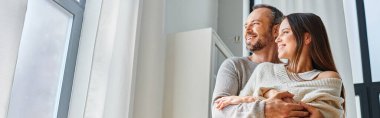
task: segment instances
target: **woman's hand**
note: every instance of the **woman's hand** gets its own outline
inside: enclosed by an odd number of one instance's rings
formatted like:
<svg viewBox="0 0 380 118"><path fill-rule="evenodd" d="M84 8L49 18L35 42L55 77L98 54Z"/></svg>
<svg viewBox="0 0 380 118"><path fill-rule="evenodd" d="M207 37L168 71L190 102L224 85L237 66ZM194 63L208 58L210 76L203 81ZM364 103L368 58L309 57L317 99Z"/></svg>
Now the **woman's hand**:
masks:
<svg viewBox="0 0 380 118"><path fill-rule="evenodd" d="M225 107L229 105L234 105L242 103L246 103L253 102L256 100L253 96L228 96L220 98L215 101L214 105L217 109L221 110Z"/></svg>
<svg viewBox="0 0 380 118"><path fill-rule="evenodd" d="M320 111L318 111L320 110L316 108L301 102L301 104L310 114L310 118L324 118Z"/></svg>
<svg viewBox="0 0 380 118"><path fill-rule="evenodd" d="M291 99L294 95L286 91L284 91L279 93L274 96L264 100L266 105L265 106L264 114L266 118L300 118L307 117L309 116L309 112L304 110L306 109L301 105L298 103L288 103L283 100L288 98Z"/></svg>
<svg viewBox="0 0 380 118"><path fill-rule="evenodd" d="M278 94L286 91L280 91L273 89L266 89L268 90L262 89L264 91L263 96L263 97L267 99L270 98L274 97ZM295 103L294 99L290 97L285 97L287 98L282 98L282 100L288 103Z"/></svg>
<svg viewBox="0 0 380 118"><path fill-rule="evenodd" d="M263 92L263 97L267 99L270 98L274 97L276 94L280 93L280 91L273 89L265 88L261 88L262 94Z"/></svg>

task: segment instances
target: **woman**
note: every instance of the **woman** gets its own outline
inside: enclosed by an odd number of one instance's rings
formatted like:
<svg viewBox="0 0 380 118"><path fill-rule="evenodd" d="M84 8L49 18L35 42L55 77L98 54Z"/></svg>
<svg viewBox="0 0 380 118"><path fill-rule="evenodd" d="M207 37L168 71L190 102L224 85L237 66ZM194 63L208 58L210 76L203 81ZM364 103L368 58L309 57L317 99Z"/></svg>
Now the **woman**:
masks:
<svg viewBox="0 0 380 118"><path fill-rule="evenodd" d="M311 13L295 13L287 16L282 22L279 29L279 35L275 41L278 46L278 57L284 59L288 59L288 64L284 64L262 63L256 68L244 89L240 92L240 96L231 96L219 99L215 101L215 105L219 110L231 104L239 104L245 102L251 102L257 100L264 100L273 96L280 91L287 91L293 94L293 98L284 99L287 102L296 102L302 105L311 113L311 117L322 117L335 118L344 117L343 104L344 100L341 96L342 88L342 82L335 66L329 44L326 30L320 17ZM254 99L248 99L243 96L252 96Z"/></svg>

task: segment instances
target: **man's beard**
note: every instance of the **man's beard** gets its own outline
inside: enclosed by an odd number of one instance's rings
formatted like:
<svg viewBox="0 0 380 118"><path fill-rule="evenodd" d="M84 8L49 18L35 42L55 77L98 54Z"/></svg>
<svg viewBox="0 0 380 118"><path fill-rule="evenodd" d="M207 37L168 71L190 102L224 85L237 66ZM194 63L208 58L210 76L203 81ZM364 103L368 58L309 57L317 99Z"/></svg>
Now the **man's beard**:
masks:
<svg viewBox="0 0 380 118"><path fill-rule="evenodd" d="M252 45L251 43L247 43L246 49L247 48L249 51L253 52L258 51L262 49L266 46L266 43L264 43L260 40L259 40L254 44Z"/></svg>

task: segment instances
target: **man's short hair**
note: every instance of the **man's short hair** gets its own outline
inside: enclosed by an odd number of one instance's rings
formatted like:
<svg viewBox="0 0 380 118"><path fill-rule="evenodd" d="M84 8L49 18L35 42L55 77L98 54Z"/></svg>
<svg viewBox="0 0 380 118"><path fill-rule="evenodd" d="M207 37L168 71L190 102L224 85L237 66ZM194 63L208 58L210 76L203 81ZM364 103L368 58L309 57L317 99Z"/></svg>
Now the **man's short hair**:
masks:
<svg viewBox="0 0 380 118"><path fill-rule="evenodd" d="M284 17L283 13L281 11L274 7L270 5L264 4L258 4L256 5L255 5L252 7L252 11L259 8L267 8L271 10L272 12L273 19L272 20L272 26L278 24L280 24L282 21Z"/></svg>

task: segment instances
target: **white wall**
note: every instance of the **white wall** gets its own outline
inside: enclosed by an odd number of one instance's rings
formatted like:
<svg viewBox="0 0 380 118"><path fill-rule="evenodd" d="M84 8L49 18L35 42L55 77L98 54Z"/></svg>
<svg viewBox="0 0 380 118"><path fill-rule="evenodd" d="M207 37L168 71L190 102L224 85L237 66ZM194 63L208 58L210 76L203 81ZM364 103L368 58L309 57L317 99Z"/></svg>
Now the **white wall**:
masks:
<svg viewBox="0 0 380 118"><path fill-rule="evenodd" d="M164 118L204 118L211 114L209 112L210 88L210 78L213 73L212 66L214 61L210 60L215 57L213 51L217 48L213 42L217 42L213 38L217 39L210 27L205 29L194 30L190 31L177 33L172 35L168 35L167 39L167 55L166 62L165 91L164 114Z"/></svg>
<svg viewBox="0 0 380 118"><path fill-rule="evenodd" d="M0 66L0 117L5 118L7 115L9 100L14 73L17 57L19 45L21 38L22 31L26 12L27 0L4 0L6 1L1 1L0 8Z"/></svg>
<svg viewBox="0 0 380 118"><path fill-rule="evenodd" d="M331 46L334 59L338 70L343 80L345 86L346 94L347 118L356 117L356 108L355 103L352 72L351 67L350 60L350 56L347 37L344 12L343 5L343 0L292 0L282 1L278 2L277 0L262 0L262 2L266 4L270 4L278 8L286 15L296 12L305 12L314 13L319 16L320 16L326 27L329 39L330 46Z"/></svg>
<svg viewBox="0 0 380 118"><path fill-rule="evenodd" d="M165 19L165 29L166 33L173 33L198 29L204 28L211 27L215 30L217 30L217 24L218 4L218 0L166 0L165 13L166 14Z"/></svg>
<svg viewBox="0 0 380 118"><path fill-rule="evenodd" d="M164 117L163 111L164 105L163 106L164 98L165 75L166 41L166 34L204 28L211 27L215 30L217 29L217 20L218 0L148 0L144 0L142 15L140 41L138 57L135 98L133 117L138 118L157 118Z"/></svg>
<svg viewBox="0 0 380 118"><path fill-rule="evenodd" d="M244 4L246 2L242 0L219 0L218 7L218 19L217 23L218 27L217 32L220 37L223 41L225 43L235 56L242 56L243 50L242 43L244 42L243 31L243 19L247 19L244 16L245 11L249 11L249 9L243 9L246 8Z"/></svg>

